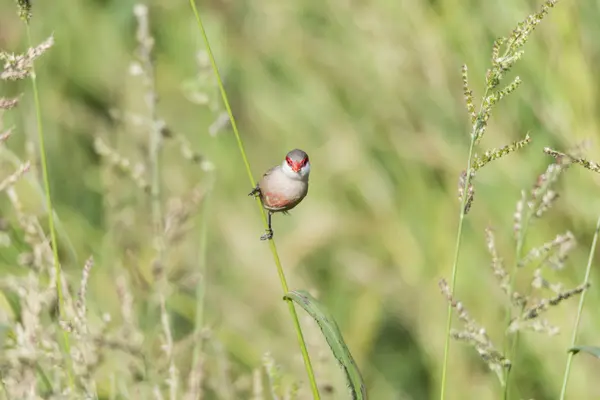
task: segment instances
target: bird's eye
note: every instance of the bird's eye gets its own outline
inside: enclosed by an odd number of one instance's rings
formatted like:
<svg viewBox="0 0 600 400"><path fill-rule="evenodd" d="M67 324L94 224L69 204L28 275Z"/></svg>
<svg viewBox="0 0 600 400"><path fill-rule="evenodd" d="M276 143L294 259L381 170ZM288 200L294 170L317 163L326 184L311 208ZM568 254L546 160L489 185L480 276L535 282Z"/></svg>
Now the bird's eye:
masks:
<svg viewBox="0 0 600 400"><path fill-rule="evenodd" d="M309 160L309 158L307 155L306 159L305 157L302 163L304 165L308 164Z"/></svg>
<svg viewBox="0 0 600 400"><path fill-rule="evenodd" d="M288 157L286 157L286 161L288 165L292 166L293 164L292 160Z"/></svg>

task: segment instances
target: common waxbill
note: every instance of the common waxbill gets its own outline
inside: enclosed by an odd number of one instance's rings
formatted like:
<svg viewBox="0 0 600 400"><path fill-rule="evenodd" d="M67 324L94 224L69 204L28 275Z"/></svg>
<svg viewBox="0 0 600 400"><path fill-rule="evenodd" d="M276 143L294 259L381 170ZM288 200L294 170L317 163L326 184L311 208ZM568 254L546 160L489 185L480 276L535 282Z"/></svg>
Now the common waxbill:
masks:
<svg viewBox="0 0 600 400"><path fill-rule="evenodd" d="M256 186L249 195L254 197L259 196L263 207L267 210L268 220L268 228L265 234L261 236L261 240L267 240L273 238L273 231L271 225L271 217L274 212L282 212L285 214L301 202L308 192L308 183L310 171L310 165L307 153L299 149L295 149L288 152L282 164L271 168L266 171Z"/></svg>

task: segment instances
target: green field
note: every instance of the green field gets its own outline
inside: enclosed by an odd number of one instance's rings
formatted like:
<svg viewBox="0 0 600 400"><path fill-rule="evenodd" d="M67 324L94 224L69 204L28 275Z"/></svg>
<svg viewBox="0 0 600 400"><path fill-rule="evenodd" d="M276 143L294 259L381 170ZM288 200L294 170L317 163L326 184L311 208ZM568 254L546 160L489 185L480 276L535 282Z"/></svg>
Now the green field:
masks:
<svg viewBox="0 0 600 400"><path fill-rule="evenodd" d="M22 54L53 36L54 44L35 61L50 190L64 287L62 301L56 300L55 277L32 80L0 80L0 97L21 99L15 108L0 111L0 134L12 128L12 134L0 146L0 182L30 161L29 171L0 187L0 328L4 349L0 356L1 397L6 399L85 398L86 391L101 399L284 399L298 383L297 399L312 399L309 382L269 245L259 239L264 229L257 204L247 195L252 188L189 1L148 0L150 38L154 41L149 64L141 53L132 0L38 1L33 3L29 43L27 26L19 17L15 0L0 0L0 51ZM311 156L310 194L288 215L273 216L276 246L291 290L306 289L322 302L337 322L373 400L440 399L448 303L440 291L439 279L450 281L461 205L457 190L460 174L467 168L472 122L465 106L461 67L466 64L477 110L484 93L494 39L509 36L518 23L541 8L541 1L374 0L234 1L214 0L197 2L255 180L292 150L300 147ZM476 171L473 204L464 219L455 294L501 353L505 338L507 297L495 277L486 243L486 227L494 227L497 251L509 273L517 262L513 218L523 190L528 197L537 179L555 159L542 151L546 146L567 153L589 140L583 157L600 161L600 74L600 2L585 0L577 2L559 1L530 36L521 59L508 72L499 89L520 77L521 86L494 107L485 135L474 151L477 155L531 136L530 144ZM561 173L553 188L559 195L541 218L531 218L519 257L569 231L577 245L565 256L568 245L551 247L550 256L519 268L511 289L529 297L527 308L582 284L600 207L599 174L575 164ZM579 301L575 295L540 315L533 325L519 333L510 376L509 399L559 399ZM469 343L450 341L445 399L503 399L502 383ZM297 307L322 399L349 399L345 378L315 322ZM573 357L566 399L600 399L600 360L580 353ZM595 284L600 274L598 257L593 264L576 343L600 346L600 293ZM77 299L85 262L93 256L84 305ZM563 285L532 289L536 268L540 267L545 280ZM66 321L73 372L64 349L60 320ZM453 328L463 327L454 311ZM547 264L565 261L562 270Z"/></svg>

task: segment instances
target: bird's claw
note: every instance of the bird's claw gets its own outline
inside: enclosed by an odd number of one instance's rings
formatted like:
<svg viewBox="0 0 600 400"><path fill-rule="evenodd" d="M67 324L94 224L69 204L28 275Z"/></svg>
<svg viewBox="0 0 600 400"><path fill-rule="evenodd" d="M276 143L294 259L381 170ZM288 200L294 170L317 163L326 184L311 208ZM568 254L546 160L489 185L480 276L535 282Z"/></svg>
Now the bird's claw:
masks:
<svg viewBox="0 0 600 400"><path fill-rule="evenodd" d="M272 229L267 229L265 234L262 235L260 239L263 240L271 240L273 236L273 233Z"/></svg>
<svg viewBox="0 0 600 400"><path fill-rule="evenodd" d="M249 196L258 197L256 196L260 195L260 190L258 186L257 186L247 195Z"/></svg>

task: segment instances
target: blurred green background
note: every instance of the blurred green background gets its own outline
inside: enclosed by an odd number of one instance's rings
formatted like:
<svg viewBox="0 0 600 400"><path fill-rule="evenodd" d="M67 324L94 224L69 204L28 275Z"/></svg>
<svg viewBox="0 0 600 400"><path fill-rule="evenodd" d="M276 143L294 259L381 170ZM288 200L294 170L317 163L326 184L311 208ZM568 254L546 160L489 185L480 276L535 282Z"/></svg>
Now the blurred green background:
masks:
<svg viewBox="0 0 600 400"><path fill-rule="evenodd" d="M439 278L450 278L458 211L457 180L466 163L470 126L464 106L460 68L466 62L478 105L494 38L508 35L518 22L539 8L539 1L376 0L360 2L346 0L254 1L213 0L198 2L256 179L295 146L308 152L312 166L309 197L287 217L274 217L275 236L290 286L314 291L335 316L366 381L372 399L434 399L439 395L447 304L438 289ZM188 346L195 310L194 287L201 278L201 226L207 223L205 324L228 362L227 370L239 393L208 398L242 398L251 372L269 350L286 375L302 380L303 398L308 398L304 368L268 245L258 240L263 228L255 203L245 195L251 190L232 131L226 127L212 134L209 129L223 111L210 67L202 57L204 46L187 1L149 1L151 29L156 41L156 75L160 114L172 132L188 139L191 147L215 167L210 172L182 157L176 139L164 139L162 162L163 201L166 215L197 186L202 191L215 187L201 204L189 206L193 219L181 237L169 245L165 262L167 303L178 345L177 361L184 378L189 366ZM128 178L114 174L92 146L98 136L133 162L146 162L149 131L115 118L111 111L146 113L141 79L129 73L136 49L134 2L126 0L34 2L32 32L35 44L54 34L56 45L37 62L54 203L63 227L61 254L70 281L77 284L84 259L93 254L96 260L88 292L90 315L118 314L115 277L124 275L132 284L139 324L149 341L161 332L152 271L154 256L150 200ZM600 159L598 139L600 36L600 5L599 1L560 2L530 37L524 56L505 81L520 75L523 85L497 107L478 153L523 138L528 131L534 141L528 147L482 169L475 179L475 202L466 222L456 295L500 347L502 341L505 299L492 274L484 238L485 226L495 226L499 250L509 267L513 261L512 218L521 190L528 190L551 160L541 152L546 145L562 150L587 138L593 141L587 157ZM580 282L600 205L596 175L573 167L560 180L560 199L548 216L532 225L528 248L552 239L558 234L571 229L579 243L566 269L553 277L570 287ZM517 376L521 398L550 399L558 398L577 301L570 301L548 312L548 319L562 330L557 337L529 332L522 336ZM451 351L448 399L498 399L499 384L471 347L453 341ZM24 159L32 159L25 143L36 138L34 109L28 80L18 85L2 83L2 95L25 93L20 107L4 114L4 125L17 127L7 146ZM334 390L323 398L345 399L345 382L312 321L302 320L319 381ZM576 357L572 371L568 399L599 399L599 363L587 356ZM12 0L0 1L0 49L22 53L28 39ZM581 343L600 344L600 297L595 287L589 292L581 329ZM216 356L209 354L206 374L208 381L221 379ZM532 270L521 270L517 284L525 289L532 279ZM3 273L16 273L10 254L2 259ZM41 212L41 199L31 196L31 209ZM200 91L208 96L211 107L197 103ZM12 212L4 201L2 214Z"/></svg>

